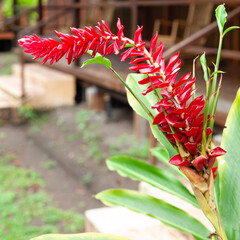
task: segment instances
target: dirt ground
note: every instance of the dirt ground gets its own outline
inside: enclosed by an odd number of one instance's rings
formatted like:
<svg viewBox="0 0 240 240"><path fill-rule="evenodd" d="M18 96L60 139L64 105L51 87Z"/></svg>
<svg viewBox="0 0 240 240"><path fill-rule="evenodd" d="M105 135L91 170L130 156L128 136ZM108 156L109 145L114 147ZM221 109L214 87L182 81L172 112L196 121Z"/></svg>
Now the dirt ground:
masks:
<svg viewBox="0 0 240 240"><path fill-rule="evenodd" d="M112 188L126 188L137 189L137 183L120 176L116 172L111 172L106 168L105 159L114 153L124 152L125 147L127 150L134 141L132 127L131 111L128 109L114 110L112 118L108 119L105 112L97 113L86 111L84 105L76 105L78 106L60 108L50 111L46 114L37 117L40 118L34 122L29 122L18 126L6 125L0 127L1 154L8 153L14 153L17 157L18 164L23 167L34 169L42 175L46 183L45 190L52 196L56 205L64 209L77 208L82 214L87 209L103 206L98 200L94 199L93 195L105 189Z"/></svg>

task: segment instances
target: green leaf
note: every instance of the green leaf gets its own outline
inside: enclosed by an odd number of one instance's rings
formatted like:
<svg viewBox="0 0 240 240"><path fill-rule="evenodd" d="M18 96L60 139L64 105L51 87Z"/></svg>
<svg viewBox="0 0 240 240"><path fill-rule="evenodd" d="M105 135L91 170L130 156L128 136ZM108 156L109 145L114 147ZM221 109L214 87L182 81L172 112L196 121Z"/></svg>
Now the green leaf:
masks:
<svg viewBox="0 0 240 240"><path fill-rule="evenodd" d="M240 239L240 212L239 208L240 204L240 190L239 192L240 180L239 176L240 170L240 163L239 159L240 153L240 95L240 89L239 89L235 100L231 108L228 116L226 122L226 127L223 132L222 142L221 147L228 152L225 155L221 157L218 165L219 167L219 187L220 191L219 202L219 211L222 222L227 235L229 239Z"/></svg>
<svg viewBox="0 0 240 240"><path fill-rule="evenodd" d="M50 234L44 235L30 239L33 240L131 240L126 238L110 235L110 234L92 233L82 233L78 234Z"/></svg>
<svg viewBox="0 0 240 240"><path fill-rule="evenodd" d="M220 5L216 8L215 13L216 17L219 30L220 34L224 34L223 33L224 26L226 22L227 12L226 12L224 4Z"/></svg>
<svg viewBox="0 0 240 240"><path fill-rule="evenodd" d="M184 232L188 232L198 239L202 239L206 240L208 235L211 233L204 225L194 218L182 210L171 205L163 201L139 192L130 190L124 190L114 189L104 191L96 195L96 198L100 200L107 205L114 206L118 205L126 207L133 211L145 214L159 220L163 223L169 226L177 229Z"/></svg>
<svg viewBox="0 0 240 240"><path fill-rule="evenodd" d="M204 73L204 79L207 83L208 79L208 65L207 67L205 54L204 52L200 58L200 62Z"/></svg>
<svg viewBox="0 0 240 240"><path fill-rule="evenodd" d="M216 71L215 71L210 75L213 76L216 74L222 74L226 73L220 70Z"/></svg>
<svg viewBox="0 0 240 240"><path fill-rule="evenodd" d="M110 69L111 69L111 61L108 59L104 57L102 57L102 55L98 53L97 53L94 58L86 60L82 65L81 68L82 68L87 65L92 64L100 64L105 66ZM92 55L90 54L92 54L92 50L88 50L88 54Z"/></svg>
<svg viewBox="0 0 240 240"><path fill-rule="evenodd" d="M152 125L153 119L144 111L142 107L132 95L129 91L127 91L127 95L128 101L130 105L136 113L148 120L150 124L153 133L156 139L166 148L169 153L170 158L176 155L176 151L172 145L167 139L163 133L159 130L157 125ZM135 94L145 105L149 110L152 114L154 116L156 116L158 112L156 109L151 109L151 105L152 106L158 101L156 96L155 96L153 92L148 93L145 97L140 93L149 86L138 84L138 81L143 79L143 78L147 77L147 75L141 74L129 74L126 80L127 85L130 87Z"/></svg>
<svg viewBox="0 0 240 240"><path fill-rule="evenodd" d="M232 26L228 28L224 31L223 36L224 36L230 31L235 29L239 29L240 27L238 26Z"/></svg>
<svg viewBox="0 0 240 240"><path fill-rule="evenodd" d="M115 156L107 159L107 165L110 170L116 170L120 175L125 177L129 177L134 180L143 181L155 187L181 198L186 201L199 208L199 205L194 195L192 195L186 187L172 174L168 171L156 167L148 164L140 160L139 160L125 156Z"/></svg>
<svg viewBox="0 0 240 240"><path fill-rule="evenodd" d="M151 149L151 153L161 162L165 164L172 170L174 170L175 173L185 178L186 179L187 179L185 175L181 172L179 171L178 167L173 165L169 163L169 159L170 159L169 155L166 149L160 147L156 147L156 148Z"/></svg>

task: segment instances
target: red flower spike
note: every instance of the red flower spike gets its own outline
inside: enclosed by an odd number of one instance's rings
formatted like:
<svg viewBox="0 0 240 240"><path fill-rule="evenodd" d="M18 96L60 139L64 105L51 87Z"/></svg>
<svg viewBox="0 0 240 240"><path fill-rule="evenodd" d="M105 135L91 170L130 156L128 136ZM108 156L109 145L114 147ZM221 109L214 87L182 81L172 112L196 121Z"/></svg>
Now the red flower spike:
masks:
<svg viewBox="0 0 240 240"><path fill-rule="evenodd" d="M121 61L123 61L127 60L127 59L131 53L134 49L134 47L130 48L121 55Z"/></svg>
<svg viewBox="0 0 240 240"><path fill-rule="evenodd" d="M152 82L156 82L157 80L161 81L159 80L163 77L159 76L149 76L145 78L137 82L142 85L145 84L150 83L150 79L151 81Z"/></svg>
<svg viewBox="0 0 240 240"><path fill-rule="evenodd" d="M217 147L213 149L213 151L212 149L208 155L209 157L213 158L221 156L227 153L226 152L226 151L221 148L221 147Z"/></svg>
<svg viewBox="0 0 240 240"><path fill-rule="evenodd" d="M202 156L200 156L196 158L192 161L193 166L197 167L195 168L203 169L204 166L207 162L207 158L201 155Z"/></svg>
<svg viewBox="0 0 240 240"><path fill-rule="evenodd" d="M129 63L130 64L135 64L140 62L149 60L149 58L143 57L139 58L132 59Z"/></svg>
<svg viewBox="0 0 240 240"><path fill-rule="evenodd" d="M185 74L175 85L174 88L176 88L180 86L184 83L190 79L191 75L191 73L187 73L189 74Z"/></svg>
<svg viewBox="0 0 240 240"><path fill-rule="evenodd" d="M216 162L216 158L209 158L208 161L208 168L212 168Z"/></svg>
<svg viewBox="0 0 240 240"><path fill-rule="evenodd" d="M153 83L155 89L166 87L170 84L166 83L163 83L159 82L157 83ZM154 90L152 86L152 83L148 88L143 91L142 92L143 95L147 95L146 94L153 91ZM139 71L141 71L140 69Z"/></svg>
<svg viewBox="0 0 240 240"><path fill-rule="evenodd" d="M218 168L217 166L212 168L213 177L214 181L217 176L217 174L215 174Z"/></svg>
<svg viewBox="0 0 240 240"><path fill-rule="evenodd" d="M165 70L165 72L170 72L170 70L176 62L178 60L179 56L179 52L178 52L172 56L169 60Z"/></svg>
<svg viewBox="0 0 240 240"><path fill-rule="evenodd" d="M162 128L160 128L158 129L166 133L167 133L166 136L167 139L174 144L176 144L176 141L172 135L170 134L171 130L169 131L166 130Z"/></svg>
<svg viewBox="0 0 240 240"><path fill-rule="evenodd" d="M135 71L142 69L154 69L152 68L154 67L149 64L143 63L139 63L141 64L137 64L129 68L130 70Z"/></svg>
<svg viewBox="0 0 240 240"><path fill-rule="evenodd" d="M138 82L142 85L146 83L146 87L142 94L145 95L155 89L160 89L161 97L155 105L146 107L158 110L158 112L154 118L153 124L157 124L160 131L164 132L167 139L176 145L176 139L186 153L189 157L188 161L184 160L178 155L171 159L170 163L179 166L192 166L188 170L194 171L194 168L202 169L204 164L210 169L214 163L215 158L227 153L219 147L205 152L208 159L208 161L201 156L201 145L204 114L200 114L205 105L203 96L196 98L189 104L187 102L196 90L191 88L195 82L195 78L191 78L191 73L187 73L178 80L177 77L181 62L179 58L179 53L174 54L169 60L165 68L165 60L163 57L164 44L161 42L157 44L158 34L156 33L151 40L149 52L145 47L145 43L142 40L142 27L138 27L135 33L134 40L125 37L123 31L124 27L118 18L117 27L118 31L116 35L112 33L105 20L93 27L87 27L84 29L70 28L74 35L66 34L54 31L61 41L48 38L41 39L37 35L27 36L19 40L19 45L25 48L25 52L33 54L33 59L43 58L43 64L49 60L51 64L58 61L65 56L69 64L82 55L86 54L88 50L93 50L92 57L98 52L103 56L110 54L118 54L122 49L121 61L125 61L131 57L131 70L146 74L148 75ZM207 128L207 137L213 131L209 128ZM125 49L126 44L132 45L132 47Z"/></svg>
<svg viewBox="0 0 240 240"><path fill-rule="evenodd" d="M196 147L197 149L197 144L196 143L192 143L188 142L184 144L185 148L194 156L195 156L197 152Z"/></svg>
<svg viewBox="0 0 240 240"><path fill-rule="evenodd" d="M182 160L181 156L180 155L176 155L170 159L169 162L171 164L177 166L190 166L190 162L186 161L187 160Z"/></svg>
<svg viewBox="0 0 240 240"><path fill-rule="evenodd" d="M118 36L119 38L123 38L124 36L123 32L124 28L124 27L121 23L120 17L119 19L118 17L117 27L119 31L118 32Z"/></svg>
<svg viewBox="0 0 240 240"><path fill-rule="evenodd" d="M153 55L153 61L154 61L160 65L160 61L161 61L164 48L164 46L162 42L160 42L154 54ZM165 70L165 67L164 68Z"/></svg>
<svg viewBox="0 0 240 240"><path fill-rule="evenodd" d="M103 20L102 19L102 23L105 28L106 28L107 32L111 34L112 35L113 35L109 27L105 21Z"/></svg>
<svg viewBox="0 0 240 240"><path fill-rule="evenodd" d="M150 44L150 49L149 52L151 56L155 48L157 41L158 37L158 33L156 33L152 38Z"/></svg>
<svg viewBox="0 0 240 240"><path fill-rule="evenodd" d="M142 42L142 35L141 34L143 27L139 27L139 25L136 32L135 31L134 41L135 45L141 44Z"/></svg>
<svg viewBox="0 0 240 240"><path fill-rule="evenodd" d="M153 121L153 125L160 124L164 118L164 114L165 113L161 112L159 113L155 116L155 117Z"/></svg>

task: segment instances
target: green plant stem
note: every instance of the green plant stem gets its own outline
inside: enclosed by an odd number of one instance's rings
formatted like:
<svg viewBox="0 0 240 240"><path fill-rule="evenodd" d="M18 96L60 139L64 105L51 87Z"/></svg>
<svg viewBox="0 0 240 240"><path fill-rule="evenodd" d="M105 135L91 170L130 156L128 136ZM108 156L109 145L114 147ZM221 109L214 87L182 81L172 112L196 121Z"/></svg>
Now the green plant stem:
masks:
<svg viewBox="0 0 240 240"><path fill-rule="evenodd" d="M206 146L207 142L206 140L207 136L206 138L207 132L206 134L207 130L207 126L208 124L207 119L209 112L209 103L210 87L210 80L211 82L210 76L206 84L206 99L204 113L203 129L202 138L202 142L201 151L204 156L206 156Z"/></svg>
<svg viewBox="0 0 240 240"><path fill-rule="evenodd" d="M210 108L209 110L210 114L210 118L209 125L212 130L213 130L214 124L214 106L218 105L217 104L218 98L216 97L214 97L216 93L217 76L219 74L215 73L217 74L214 74L212 86L211 93ZM218 71L219 67L220 60L222 47L223 39L223 35L221 34L219 38L219 43L217 56L215 68L215 72ZM212 133L210 134L209 134L207 142L208 142L209 145L211 142L212 137Z"/></svg>
<svg viewBox="0 0 240 240"><path fill-rule="evenodd" d="M197 56L193 61L193 78L195 77L195 73L196 71L195 72L196 67L195 66L196 60L197 60L199 56ZM195 82L192 87L192 89L193 91L196 87ZM195 98L195 91L192 96L193 101Z"/></svg>
<svg viewBox="0 0 240 240"><path fill-rule="evenodd" d="M140 101L133 91L131 89L121 77L113 68L110 68L110 69L118 78L124 85L127 89L138 102L142 107L147 114L152 118L153 121L154 117L152 114L144 104L144 103Z"/></svg>

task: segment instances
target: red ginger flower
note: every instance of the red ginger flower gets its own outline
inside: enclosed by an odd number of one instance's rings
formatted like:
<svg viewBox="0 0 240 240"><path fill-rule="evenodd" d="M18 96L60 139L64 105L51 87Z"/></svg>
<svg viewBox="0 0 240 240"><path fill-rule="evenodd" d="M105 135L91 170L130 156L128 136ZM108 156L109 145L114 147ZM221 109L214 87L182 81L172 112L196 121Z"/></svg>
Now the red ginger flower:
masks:
<svg viewBox="0 0 240 240"><path fill-rule="evenodd" d="M164 44L161 42L157 44L158 33L156 33L151 40L149 52L145 47L145 43L142 40L142 27L138 27L135 33L134 41L125 37L123 31L124 27L119 19L117 23L118 32L115 36L104 20L95 27L86 27L83 29L70 28L75 35L65 34L55 31L56 35L61 39L61 42L50 38L46 38L40 39L37 35L27 36L19 40L20 46L26 48L25 52L33 55L35 59L44 57L43 64L50 60L50 64L59 61L65 54L69 64L82 55L86 54L88 50L93 50L92 57L98 52L103 56L113 54L119 54L119 50L125 49L126 44L133 45L123 52L121 56L121 62L131 58L130 64L133 65L129 69L148 75L138 83L149 85L141 94L145 95L157 89L161 89L161 97L158 95L158 101L152 108L157 109L158 113L154 118L153 124L157 124L159 128L172 143L177 146L180 154L173 157L170 161L171 164L179 166L190 166L200 171L204 169L212 169L216 157L225 154L225 151L220 148L216 148L213 150L207 149L203 157L201 151L203 124L204 116L201 112L205 106L205 102L202 96L197 97L189 104L187 103L197 89L191 89L195 82L195 78L191 78L191 73L187 73L177 81L176 80L181 64L179 57L179 52L173 55L166 65L163 56ZM210 135L212 130L208 127L206 136Z"/></svg>

